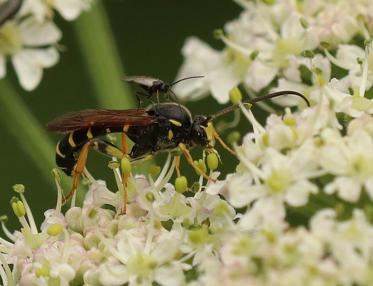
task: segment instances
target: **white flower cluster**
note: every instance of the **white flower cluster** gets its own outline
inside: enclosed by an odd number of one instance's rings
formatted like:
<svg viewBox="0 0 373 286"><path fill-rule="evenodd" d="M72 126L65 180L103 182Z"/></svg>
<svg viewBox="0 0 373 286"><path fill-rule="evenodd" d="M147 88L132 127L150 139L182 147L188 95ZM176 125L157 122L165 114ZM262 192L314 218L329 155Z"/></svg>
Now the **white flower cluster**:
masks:
<svg viewBox="0 0 373 286"><path fill-rule="evenodd" d="M304 285L371 285L373 281L372 271L373 255L372 195L373 163L373 118L367 116L351 121L344 136L326 124L321 126L314 120L317 107L295 114L288 112L282 117L271 114L265 128L249 116L255 131L246 135L241 146L234 145L240 162L236 172L221 180L203 185L203 177L200 178L200 187L181 194L168 182L174 172L175 160L170 164L171 154L157 180L140 176L131 177L128 184L129 200L127 215L120 214L123 197L121 191L115 193L108 190L104 182L91 179L91 184L82 207L71 206L64 215L61 211L61 189L57 183L59 192L57 206L45 213L46 219L38 232L25 196L12 200L12 207L22 226L21 230L11 234L2 221L2 227L8 238L0 240L0 274L4 285L108 285L192 285L297 285L301 280ZM300 226L294 225L289 221L289 207L300 211L309 224ZM122 190L119 170L115 169L118 190ZM218 172L211 172L210 176L217 178Z"/></svg>
<svg viewBox="0 0 373 286"><path fill-rule="evenodd" d="M8 59L10 59L18 77L19 83L25 90L29 91L35 89L42 79L43 69L55 65L59 59L58 43L63 34L53 21L55 12L56 11L66 20L70 21L76 19L82 11L87 10L90 6L92 0L55 0L51 1L41 0L0 0L0 16L5 17L10 6L14 3L19 2L21 6L15 15L10 14L0 26L0 79L6 77L6 64Z"/></svg>
<svg viewBox="0 0 373 286"><path fill-rule="evenodd" d="M373 0L251 1L237 0L245 10L240 17L226 26L225 33L217 33L227 46L222 52L215 51L195 38L188 40L183 51L186 58L179 77L200 74L207 75L202 81L191 81L174 88L176 93L186 98L198 98L210 92L220 102L226 102L233 87L242 84L250 95L260 91L291 89L302 93L311 101L311 108L290 96L275 101L279 104L297 107L296 112L287 107L282 115L270 114L263 126L240 102L241 111L253 126L253 131L244 136L241 144L232 144L239 163L235 171L218 181L219 173L211 171L210 176L215 179L204 183L203 178L183 194L169 182L174 172L176 161L169 156L158 177L130 176L128 184L129 200L126 215L121 214L123 190L119 169L114 170L118 192L110 192L102 181L97 181L89 176L91 184L82 207L72 206L64 215L61 211L61 190L57 182L59 193L56 209L47 211L46 219L38 231L26 200L19 187L20 199L12 200L12 207L22 226L21 230L11 234L2 222L6 238L0 238L0 275L4 285L102 285L106 286L135 285L212 285L310 285L373 285L373 102L371 98L373 81L373 55L370 37L373 31Z"/></svg>
<svg viewBox="0 0 373 286"><path fill-rule="evenodd" d="M185 61L179 72L178 79L189 75L201 74L205 76L203 80L186 82L174 88L175 93L183 99L197 99L211 93L219 103L227 103L229 90L241 83L249 94L270 88L275 89L290 89L302 92L312 98L320 86L328 85L331 94L335 95L336 111L357 111L351 107L353 101L349 95L350 88L358 95L363 96L363 92L372 85L373 57L368 46L364 51L364 41L369 41L373 30L372 0L351 1L347 0L312 0L296 1L288 0L260 1L236 0L244 9L239 18L225 25L225 31L217 31L217 36L227 45L223 51L216 51L195 37L188 38L182 51ZM336 80L331 81L333 67L341 69L341 76ZM362 90L356 90L361 86L362 73L367 73ZM288 105L290 101L286 100L284 104Z"/></svg>

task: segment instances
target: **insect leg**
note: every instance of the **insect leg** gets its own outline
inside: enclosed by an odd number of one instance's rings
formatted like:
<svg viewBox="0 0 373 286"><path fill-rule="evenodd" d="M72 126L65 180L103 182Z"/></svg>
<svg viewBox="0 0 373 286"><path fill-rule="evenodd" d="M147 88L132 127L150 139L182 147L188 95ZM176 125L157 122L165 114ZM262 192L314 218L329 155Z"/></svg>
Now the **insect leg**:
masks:
<svg viewBox="0 0 373 286"><path fill-rule="evenodd" d="M91 140L91 142L90 144L93 149L98 152L112 158L113 157L120 159L122 159L124 155L121 149L118 148L118 147L111 143L102 139L94 138L96 139Z"/></svg>
<svg viewBox="0 0 373 286"><path fill-rule="evenodd" d="M63 204L65 204L68 200L72 198L72 196L76 193L79 181L80 175L83 173L89 152L90 142L86 142L83 146L79 155L79 157L73 171L73 187L72 189L63 200Z"/></svg>
<svg viewBox="0 0 373 286"><path fill-rule="evenodd" d="M211 127L212 129L213 135L216 140L221 144L224 149L225 149L230 153L235 156L236 156L235 150L234 152L223 140L213 126Z"/></svg>
<svg viewBox="0 0 373 286"><path fill-rule="evenodd" d="M181 143L178 146L180 150L181 150L185 157L187 161L197 173L201 174L204 178L208 180L215 181L215 180L210 177L202 170L197 166L196 166L192 157L189 151L186 147L185 144Z"/></svg>
<svg viewBox="0 0 373 286"><path fill-rule="evenodd" d="M123 196L123 203L121 212L122 214L126 214L127 205L128 199L127 187L128 183L129 174L125 173L122 169L122 181L124 193ZM127 132L129 127L130 126L126 125L123 127L122 140L122 152L124 156L128 156L128 145L126 132Z"/></svg>
<svg viewBox="0 0 373 286"><path fill-rule="evenodd" d="M178 156L175 156L175 167L177 175L177 177L180 177L181 173L180 172L180 156L176 155Z"/></svg>

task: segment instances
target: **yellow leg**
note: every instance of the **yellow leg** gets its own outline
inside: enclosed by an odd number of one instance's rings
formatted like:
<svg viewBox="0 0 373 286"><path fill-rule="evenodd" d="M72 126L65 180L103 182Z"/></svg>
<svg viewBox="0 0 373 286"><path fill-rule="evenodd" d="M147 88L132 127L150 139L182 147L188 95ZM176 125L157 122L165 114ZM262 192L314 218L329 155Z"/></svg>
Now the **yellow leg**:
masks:
<svg viewBox="0 0 373 286"><path fill-rule="evenodd" d="M180 172L180 156L175 156L175 167L177 175L177 177L180 177L181 173Z"/></svg>
<svg viewBox="0 0 373 286"><path fill-rule="evenodd" d="M183 143L180 143L178 146L183 153L187 161L197 173L201 174L204 178L211 181L215 181L216 180L210 177L202 170L197 166L195 164L191 155L189 151Z"/></svg>
<svg viewBox="0 0 373 286"><path fill-rule="evenodd" d="M125 215L127 210L128 196L127 190L128 182L129 175L124 173L122 170L122 176L123 192L123 203L121 213ZM125 155L123 156L127 156L128 152L127 136L123 131L122 135L122 153ZM127 128L128 129L129 128L125 126L124 129L125 132Z"/></svg>
<svg viewBox="0 0 373 286"><path fill-rule="evenodd" d="M230 153L235 156L236 156L236 154L223 140L220 136L215 129L214 127L213 129L213 135L216 140L221 144L224 149L225 149Z"/></svg>
<svg viewBox="0 0 373 286"><path fill-rule="evenodd" d="M87 143L82 147L77 163L74 168L73 175L73 187L72 189L63 200L63 204L65 204L68 200L72 198L75 193L76 193L79 181L80 176L83 172L85 167L89 151L90 143L90 142Z"/></svg>

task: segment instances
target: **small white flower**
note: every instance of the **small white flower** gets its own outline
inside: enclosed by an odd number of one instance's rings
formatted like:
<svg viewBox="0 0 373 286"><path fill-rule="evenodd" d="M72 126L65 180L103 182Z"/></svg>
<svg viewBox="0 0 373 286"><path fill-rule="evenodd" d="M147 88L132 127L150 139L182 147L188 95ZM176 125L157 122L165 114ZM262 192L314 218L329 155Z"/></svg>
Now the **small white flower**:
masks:
<svg viewBox="0 0 373 286"><path fill-rule="evenodd" d="M40 22L44 22L44 21L53 17L53 9L57 10L61 15L64 19L69 21L74 20L84 11L89 9L93 0L55 0L51 1L37 0L26 0L19 14L23 15L27 15L31 14Z"/></svg>
<svg viewBox="0 0 373 286"><path fill-rule="evenodd" d="M194 100L206 96L210 91L219 103L226 103L229 99L229 91L239 83L239 78L236 76L227 56L216 51L211 48L206 44L196 38L188 38L185 44L182 51L185 61L183 65L180 69L177 76L178 79L194 75L204 75L203 79L192 80L175 86L173 91L182 99L189 99Z"/></svg>
<svg viewBox="0 0 373 286"><path fill-rule="evenodd" d="M51 22L38 23L34 18L29 17L20 21L19 24L13 21L9 21L0 28L0 35L3 40L0 43L0 77L5 77L6 58L10 57L17 74L20 83L23 88L27 90L33 90L40 82L42 78L43 69L53 66L58 61L59 57L57 50L52 45L56 44L61 39L61 33L55 25Z"/></svg>
<svg viewBox="0 0 373 286"><path fill-rule="evenodd" d="M373 198L373 140L371 136L363 130L356 130L351 136L343 138L336 132L332 130L325 130L322 137L326 144L321 148L320 161L322 167L332 174L336 174L336 178L326 187L325 192L330 193L338 192L340 197L348 201L355 202L359 199L362 187L364 187L372 200Z"/></svg>

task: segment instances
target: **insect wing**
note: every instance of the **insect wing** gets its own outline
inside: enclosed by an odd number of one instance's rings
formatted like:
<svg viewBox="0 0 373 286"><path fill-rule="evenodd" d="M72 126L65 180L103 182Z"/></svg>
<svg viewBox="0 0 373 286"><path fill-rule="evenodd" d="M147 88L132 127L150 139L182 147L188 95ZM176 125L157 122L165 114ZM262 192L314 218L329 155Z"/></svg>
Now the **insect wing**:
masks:
<svg viewBox="0 0 373 286"><path fill-rule="evenodd" d="M133 83L138 84L142 86L150 87L154 85L152 84L157 81L161 81L161 80L147 76L127 76L129 77L124 77L123 80L129 83Z"/></svg>
<svg viewBox="0 0 373 286"><path fill-rule="evenodd" d="M60 117L53 120L47 124L47 130L54 132L68 132L80 129L92 127L121 127L125 125L136 126L144 126L156 122L156 117L149 115L145 109L112 110L104 109L94 110L93 108L88 110L84 110L77 112L68 113Z"/></svg>

